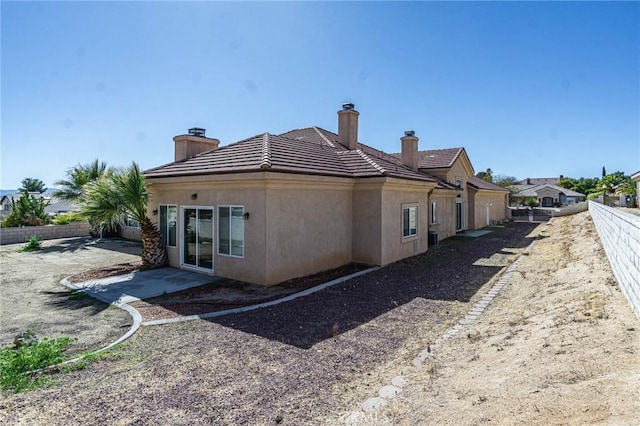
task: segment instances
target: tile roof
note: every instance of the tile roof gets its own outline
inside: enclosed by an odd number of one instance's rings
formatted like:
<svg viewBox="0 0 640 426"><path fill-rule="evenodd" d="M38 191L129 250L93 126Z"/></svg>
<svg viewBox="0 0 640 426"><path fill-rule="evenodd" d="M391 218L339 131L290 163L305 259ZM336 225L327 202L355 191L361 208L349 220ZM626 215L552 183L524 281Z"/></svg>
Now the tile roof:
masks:
<svg viewBox="0 0 640 426"><path fill-rule="evenodd" d="M149 178L162 177L244 172L266 170L284 172L349 177L364 177L389 176L407 179L437 182L436 179L385 158L373 156L366 151L367 146L361 145L361 149L350 151L337 142L337 135L316 127L295 130L279 135L265 133L216 149L204 152L188 159L145 170L144 175Z"/></svg>
<svg viewBox="0 0 640 426"><path fill-rule="evenodd" d="M525 185L540 185L544 184L557 185L561 179L557 177L552 177L550 178L527 178L520 181L520 184Z"/></svg>
<svg viewBox="0 0 640 426"><path fill-rule="evenodd" d="M585 194L574 191L554 185L550 184L539 184L537 185L514 185L514 189L519 190L514 196L523 197L536 197L538 191L544 188L550 188L559 192L567 196L577 197L578 196L585 197Z"/></svg>
<svg viewBox="0 0 640 426"><path fill-rule="evenodd" d="M509 190L493 183L484 180L473 176L469 176L467 180L468 184L469 184L479 189L491 190L505 192L509 192Z"/></svg>
<svg viewBox="0 0 640 426"><path fill-rule="evenodd" d="M461 146L456 148L428 150L424 150L418 151L418 167L421 169L428 169L447 168L452 166L463 150ZM401 153L394 153L389 155L396 157L399 161L401 158Z"/></svg>

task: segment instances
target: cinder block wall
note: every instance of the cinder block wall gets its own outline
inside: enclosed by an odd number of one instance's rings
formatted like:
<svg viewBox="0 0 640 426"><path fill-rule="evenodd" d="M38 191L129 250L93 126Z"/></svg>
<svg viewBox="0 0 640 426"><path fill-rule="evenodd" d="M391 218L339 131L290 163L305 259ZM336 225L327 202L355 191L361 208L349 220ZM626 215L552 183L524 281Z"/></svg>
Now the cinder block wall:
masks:
<svg viewBox="0 0 640 426"><path fill-rule="evenodd" d="M640 319L640 217L589 200L589 210L615 276L622 291L629 301L636 314Z"/></svg>
<svg viewBox="0 0 640 426"><path fill-rule="evenodd" d="M0 228L0 244L3 245L7 244L24 243L33 235L37 235L43 240L77 237L89 235L90 227L88 223L84 222L76 222L65 225L27 226L23 227Z"/></svg>

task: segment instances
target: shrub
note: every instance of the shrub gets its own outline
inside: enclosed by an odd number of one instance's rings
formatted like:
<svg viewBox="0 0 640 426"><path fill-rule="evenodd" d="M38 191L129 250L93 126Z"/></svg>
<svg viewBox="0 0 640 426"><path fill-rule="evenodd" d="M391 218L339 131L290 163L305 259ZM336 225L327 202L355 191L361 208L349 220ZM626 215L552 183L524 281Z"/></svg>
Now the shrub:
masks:
<svg viewBox="0 0 640 426"><path fill-rule="evenodd" d="M41 244L41 239L40 237L36 235L32 235L27 241L28 242L17 251L24 252L30 252L40 250L42 249Z"/></svg>
<svg viewBox="0 0 640 426"><path fill-rule="evenodd" d="M54 219L54 223L57 225L66 225L70 223L77 222L84 222L86 219L78 213L76 212L71 212L67 213L61 214Z"/></svg>
<svg viewBox="0 0 640 426"><path fill-rule="evenodd" d="M0 349L0 389L17 393L36 387L48 384L51 380L36 373L37 370L65 361L67 357L64 351L72 340L66 337L38 340L32 330L27 330L23 338L17 346L7 346Z"/></svg>
<svg viewBox="0 0 640 426"><path fill-rule="evenodd" d="M29 194L27 191L23 191L21 196L18 200L12 199L11 213L5 219L2 223L2 227L34 226L38 226L48 224L50 220L48 215L45 210L50 202L42 197L37 197L33 194Z"/></svg>

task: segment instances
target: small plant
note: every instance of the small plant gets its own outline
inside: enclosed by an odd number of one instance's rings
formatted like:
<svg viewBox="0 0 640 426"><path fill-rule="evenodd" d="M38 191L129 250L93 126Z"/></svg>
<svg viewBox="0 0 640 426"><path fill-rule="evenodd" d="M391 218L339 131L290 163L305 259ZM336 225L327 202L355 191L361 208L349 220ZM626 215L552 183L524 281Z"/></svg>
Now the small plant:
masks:
<svg viewBox="0 0 640 426"><path fill-rule="evenodd" d="M66 225L75 222L82 222L86 220L86 219L79 214L75 212L71 212L67 213L61 214L54 219L54 223L57 225Z"/></svg>
<svg viewBox="0 0 640 426"><path fill-rule="evenodd" d="M41 244L41 239L40 237L36 235L32 235L27 241L28 242L17 251L22 252L30 252L40 250L42 249Z"/></svg>
<svg viewBox="0 0 640 426"><path fill-rule="evenodd" d="M78 300L85 299L90 297L88 293L82 290L74 290L70 292L69 299L72 300Z"/></svg>
<svg viewBox="0 0 640 426"><path fill-rule="evenodd" d="M14 346L7 346L0 349L0 389L17 393L33 388L46 385L52 382L51 378L38 374L38 370L57 364L66 360L65 348L71 343L72 339L67 337L38 340L33 330L28 331L17 337Z"/></svg>

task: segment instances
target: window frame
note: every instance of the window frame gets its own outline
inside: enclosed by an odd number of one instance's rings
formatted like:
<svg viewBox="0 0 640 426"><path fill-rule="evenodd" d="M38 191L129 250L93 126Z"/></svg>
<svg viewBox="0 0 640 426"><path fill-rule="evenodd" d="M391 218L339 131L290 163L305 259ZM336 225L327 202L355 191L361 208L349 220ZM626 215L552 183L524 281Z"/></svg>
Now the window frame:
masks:
<svg viewBox="0 0 640 426"><path fill-rule="evenodd" d="M409 204L402 204L402 218L401 222L402 226L402 237L403 241L417 238L418 234L418 207L417 203L413 203ZM414 211L414 222L415 227L412 233L411 222L411 211ZM409 230L407 234L405 234L405 230ZM404 221L406 220L410 221L407 223ZM408 214L404 215L406 211Z"/></svg>
<svg viewBox="0 0 640 426"><path fill-rule="evenodd" d="M431 219L430 224L438 224L438 202L432 199L431 204Z"/></svg>
<svg viewBox="0 0 640 426"><path fill-rule="evenodd" d="M166 247L170 247L174 248L178 246L178 209L176 204L159 204L158 209L158 227L160 231L163 243ZM174 245L170 244L170 231L169 211L170 207L175 209L175 222ZM162 210L163 206L166 210L166 222L164 226L164 232L163 234L162 217Z"/></svg>
<svg viewBox="0 0 640 426"><path fill-rule="evenodd" d="M218 205L216 209L217 215L216 225L217 243L217 255L238 258L245 258L245 234L244 223L245 205ZM235 208L240 208L241 210L240 220L242 220L242 255L233 254L233 247L232 243L233 239L232 230L232 223L231 219L233 216L231 211ZM228 209L229 215L229 227L228 231L229 245L229 253L221 252L220 247L221 240L220 223L221 216L220 209Z"/></svg>

